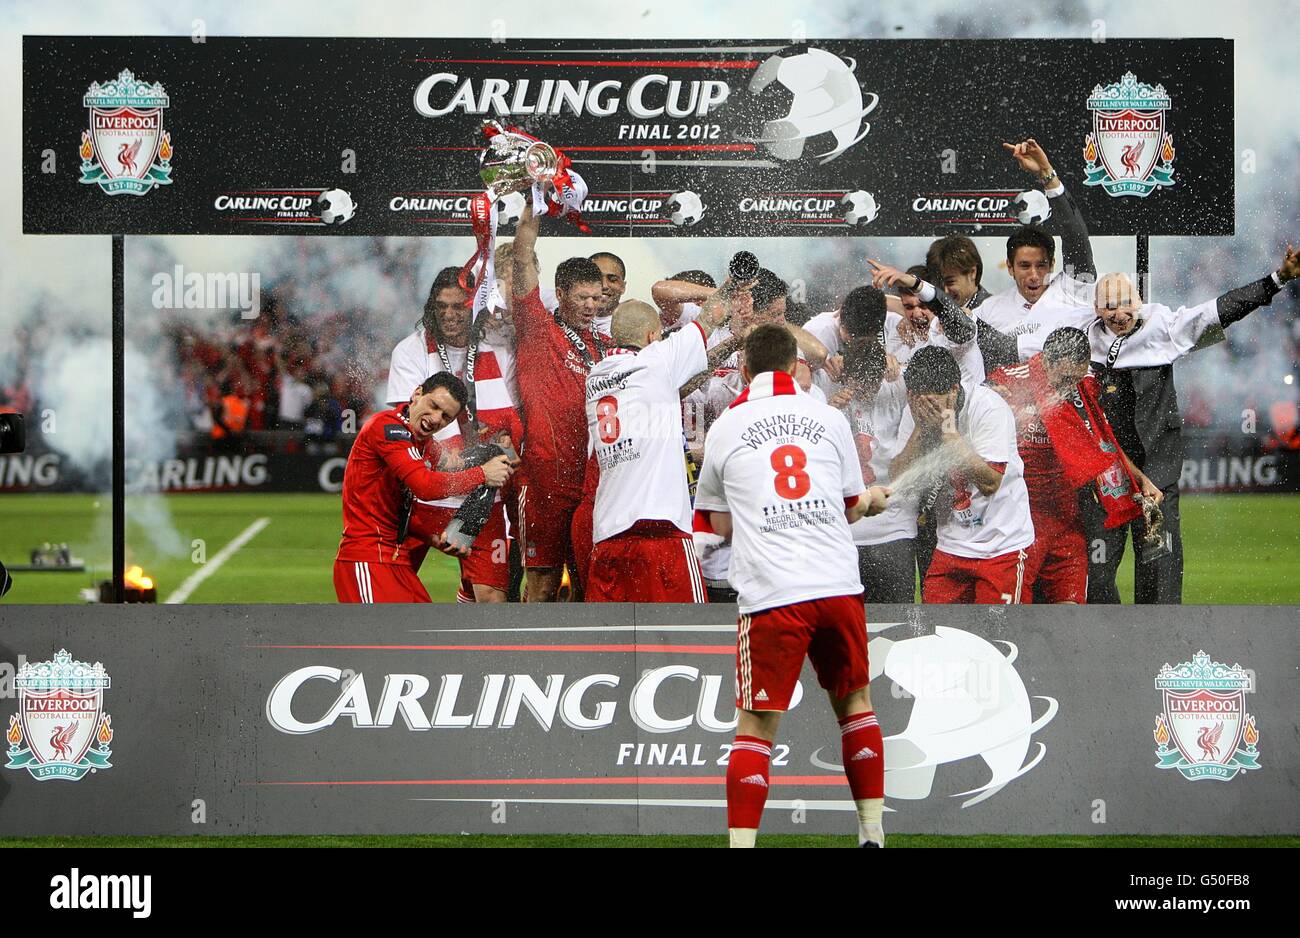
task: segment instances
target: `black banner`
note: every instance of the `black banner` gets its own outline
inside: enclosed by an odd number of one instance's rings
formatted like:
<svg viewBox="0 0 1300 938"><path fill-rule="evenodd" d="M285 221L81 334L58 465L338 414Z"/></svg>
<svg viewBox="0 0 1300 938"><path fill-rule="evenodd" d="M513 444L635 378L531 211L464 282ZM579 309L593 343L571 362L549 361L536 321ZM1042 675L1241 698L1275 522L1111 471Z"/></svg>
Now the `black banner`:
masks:
<svg viewBox="0 0 1300 938"><path fill-rule="evenodd" d="M279 447L254 443L235 452L214 452L204 444L190 444L168 459L126 459L126 484L129 493L238 492L340 492L351 439L345 438L337 444L306 451L286 452ZM1186 494L1225 493L1300 493L1300 450L1270 448L1251 438L1220 434L1187 434L1179 489ZM27 492L93 492L102 489L103 480L54 451L42 448L19 454L0 456L0 494Z"/></svg>
<svg viewBox="0 0 1300 938"><path fill-rule="evenodd" d="M24 36L23 225L27 233L468 235L470 198L482 189L478 175L479 126L486 117L515 125L566 151L591 189L584 217L605 236L931 235L990 232L1044 215L1045 200L1017 197L1034 183L999 146L1031 136L1039 140L1083 207L1095 235L1226 235L1234 232L1233 44L1228 40L988 40L708 41L554 40L211 38ZM519 198L500 204L503 222L523 206ZM573 231L562 222L547 221L556 233Z"/></svg>

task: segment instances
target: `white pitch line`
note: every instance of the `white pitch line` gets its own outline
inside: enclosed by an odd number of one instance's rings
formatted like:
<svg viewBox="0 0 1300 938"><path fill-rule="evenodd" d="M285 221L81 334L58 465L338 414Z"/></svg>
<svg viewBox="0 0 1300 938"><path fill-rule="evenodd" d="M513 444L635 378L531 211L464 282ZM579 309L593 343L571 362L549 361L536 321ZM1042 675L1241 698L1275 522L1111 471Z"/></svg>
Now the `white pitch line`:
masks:
<svg viewBox="0 0 1300 938"><path fill-rule="evenodd" d="M224 563L270 523L270 519L265 516L256 520L222 548L210 561L202 566L182 583L177 589L164 600L164 604L177 604L184 603L196 588L205 580L219 569Z"/></svg>

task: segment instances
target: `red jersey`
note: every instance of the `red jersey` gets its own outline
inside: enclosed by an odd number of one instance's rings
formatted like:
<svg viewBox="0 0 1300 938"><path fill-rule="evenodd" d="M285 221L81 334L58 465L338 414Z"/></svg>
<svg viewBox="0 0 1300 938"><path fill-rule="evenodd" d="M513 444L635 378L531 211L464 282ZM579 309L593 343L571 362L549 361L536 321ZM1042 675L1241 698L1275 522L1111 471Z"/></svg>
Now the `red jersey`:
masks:
<svg viewBox="0 0 1300 938"><path fill-rule="evenodd" d="M581 494L588 451L588 431L586 409L586 379L591 366L541 300L539 289L535 288L527 297L515 297L513 316L516 333L517 375L525 428L522 458L530 480L545 481L548 487L575 498ZM588 330L575 330L585 345L592 364L603 356L603 347L595 332Z"/></svg>
<svg viewBox="0 0 1300 938"><path fill-rule="evenodd" d="M349 455L345 470L342 495L344 530L336 560L388 564L410 564L407 550L398 543L397 535L404 511L404 497L407 489L417 498L429 501L467 493L485 482L484 469L480 467L454 472L435 471L440 449L432 439L419 443L411 433L406 417L409 405L404 404L399 408L385 410L370 417L359 432Z"/></svg>
<svg viewBox="0 0 1300 938"><path fill-rule="evenodd" d="M1024 465L1024 478L1028 490L1031 512L1035 517L1048 518L1067 526L1074 526L1079 519L1077 490L1067 479L1065 468L1051 439L1034 393L1027 365L1003 367L990 376L990 381L1008 388L1010 400L1017 424L1018 450ZM1075 406L1082 409L1082 401L1067 399L1056 406ZM1091 429L1086 415L1083 416L1085 428ZM1089 374L1083 380L1095 382L1095 378ZM1077 389L1072 396L1078 397Z"/></svg>

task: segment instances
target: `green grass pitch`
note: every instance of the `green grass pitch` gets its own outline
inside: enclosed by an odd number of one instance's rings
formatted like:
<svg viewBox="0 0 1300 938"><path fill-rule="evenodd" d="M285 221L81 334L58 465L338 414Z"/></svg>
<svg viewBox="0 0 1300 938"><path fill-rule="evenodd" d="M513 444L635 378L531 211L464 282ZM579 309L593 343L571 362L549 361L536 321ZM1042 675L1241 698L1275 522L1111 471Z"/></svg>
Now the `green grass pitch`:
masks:
<svg viewBox="0 0 1300 938"><path fill-rule="evenodd" d="M270 523L196 588L187 601L198 603L333 603L332 565L342 527L339 496L323 494L181 494L148 497L153 506L165 508L179 537L173 539L171 554L157 547L147 527L159 529L158 511L149 511L148 527L132 509L147 507L139 497L128 497L127 561L138 564L157 581L161 602L201 567L202 557L210 563L222 548L260 517ZM1185 557L1184 602L1190 604L1300 604L1300 497L1285 495L1201 495L1182 498ZM18 573L5 603L79 603L78 590L110 576L111 507L106 496L21 494L0 496L0 562L27 564L30 550L44 542L66 542L89 566L85 573ZM454 601L458 573L454 560L433 552L420 573L434 601ZM1132 598L1132 553L1129 549L1120 573L1121 595Z"/></svg>

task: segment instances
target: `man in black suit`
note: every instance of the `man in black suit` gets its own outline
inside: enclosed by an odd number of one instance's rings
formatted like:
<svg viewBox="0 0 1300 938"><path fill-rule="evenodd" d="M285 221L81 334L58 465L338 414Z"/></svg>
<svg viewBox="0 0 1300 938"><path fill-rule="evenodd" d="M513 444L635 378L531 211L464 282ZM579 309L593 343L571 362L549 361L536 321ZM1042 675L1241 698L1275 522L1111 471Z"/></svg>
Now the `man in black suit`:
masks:
<svg viewBox="0 0 1300 938"><path fill-rule="evenodd" d="M1143 303L1131 281L1123 274L1107 274L1097 283L1094 320L1086 326L1092 348L1093 368L1102 382L1102 403L1122 448L1163 493L1163 539L1169 553L1148 562L1141 562L1141 549L1135 571L1135 603L1182 603L1183 564L1178 484L1183 462L1182 423L1174 380L1173 363L1195 350L1223 339L1223 329L1270 302L1285 284L1300 276L1300 253L1289 245L1282 264L1274 273L1227 292L1208 302L1175 310L1159 304ZM1088 603L1118 603L1120 599L1115 580L1131 527L1136 546L1148 531L1141 518L1128 526L1106 531L1095 504L1084 506L1090 545ZM1018 350L1022 358L1035 353L1036 342L1022 335Z"/></svg>

